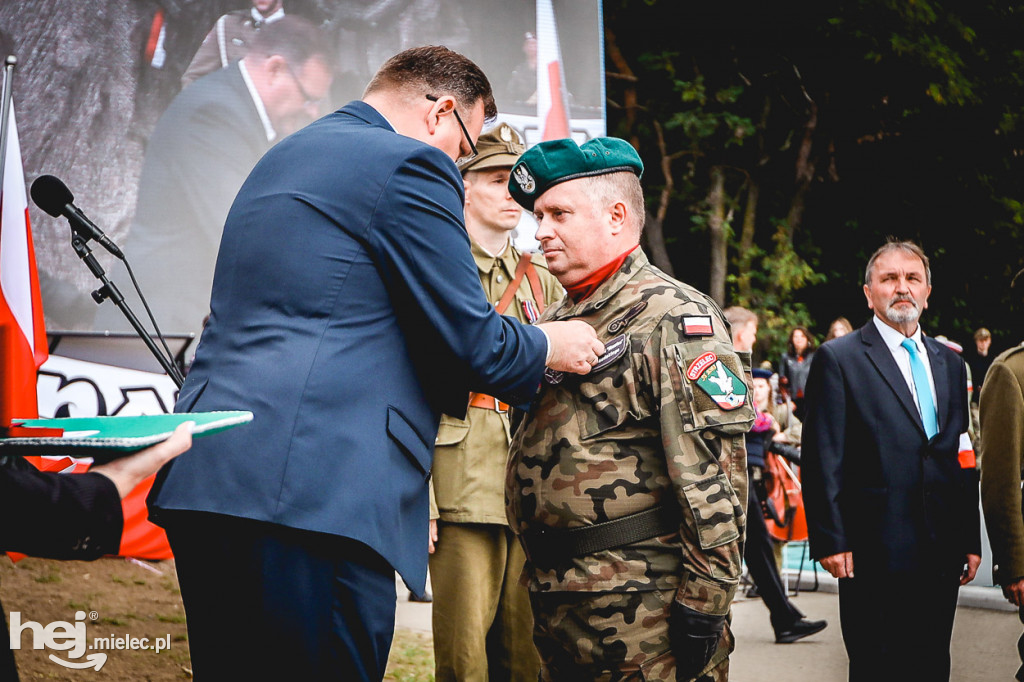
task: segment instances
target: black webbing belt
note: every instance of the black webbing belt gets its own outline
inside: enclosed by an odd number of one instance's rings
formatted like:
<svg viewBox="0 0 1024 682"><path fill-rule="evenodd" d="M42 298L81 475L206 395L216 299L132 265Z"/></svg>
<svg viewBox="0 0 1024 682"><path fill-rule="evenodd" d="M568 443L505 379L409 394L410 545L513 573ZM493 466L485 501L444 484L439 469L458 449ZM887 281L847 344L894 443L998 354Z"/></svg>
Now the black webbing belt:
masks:
<svg viewBox="0 0 1024 682"><path fill-rule="evenodd" d="M528 559L536 566L542 568L553 568L563 565L573 558L627 545L661 535L669 534L679 529L680 515L675 504L659 506L637 513L606 522L569 529L545 527L532 528L520 536Z"/></svg>

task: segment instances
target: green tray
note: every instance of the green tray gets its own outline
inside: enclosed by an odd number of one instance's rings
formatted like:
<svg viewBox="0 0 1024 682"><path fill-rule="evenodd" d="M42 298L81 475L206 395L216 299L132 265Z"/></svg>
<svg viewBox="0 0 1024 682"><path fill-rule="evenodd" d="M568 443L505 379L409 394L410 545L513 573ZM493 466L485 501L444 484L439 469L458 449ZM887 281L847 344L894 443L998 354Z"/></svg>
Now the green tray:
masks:
<svg viewBox="0 0 1024 682"><path fill-rule="evenodd" d="M178 425L187 421L194 421L193 437L211 435L252 421L254 415L248 411L217 411L211 412L159 414L154 415L14 420L14 424L23 428L58 428L64 431L64 436L37 436L26 435L0 439L0 455L43 456L67 456L79 458L92 458L98 464L119 458L167 439Z"/></svg>

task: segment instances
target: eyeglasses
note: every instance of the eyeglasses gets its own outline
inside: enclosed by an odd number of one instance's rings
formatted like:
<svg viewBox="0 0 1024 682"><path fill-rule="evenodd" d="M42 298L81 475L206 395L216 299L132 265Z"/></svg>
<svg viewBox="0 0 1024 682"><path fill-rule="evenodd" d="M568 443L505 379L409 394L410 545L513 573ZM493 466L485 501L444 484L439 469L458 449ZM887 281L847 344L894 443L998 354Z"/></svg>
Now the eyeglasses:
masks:
<svg viewBox="0 0 1024 682"><path fill-rule="evenodd" d="M318 112L328 97L325 96L317 99L312 97L305 88L290 64L285 61L285 65L288 71L304 100L304 107L314 107Z"/></svg>
<svg viewBox="0 0 1024 682"><path fill-rule="evenodd" d="M478 151L467 129L456 108L454 106L452 110L459 125L471 150L470 154L460 157L459 162L467 162L478 156ZM426 97L429 101L436 102L440 99L436 96L428 94Z"/></svg>

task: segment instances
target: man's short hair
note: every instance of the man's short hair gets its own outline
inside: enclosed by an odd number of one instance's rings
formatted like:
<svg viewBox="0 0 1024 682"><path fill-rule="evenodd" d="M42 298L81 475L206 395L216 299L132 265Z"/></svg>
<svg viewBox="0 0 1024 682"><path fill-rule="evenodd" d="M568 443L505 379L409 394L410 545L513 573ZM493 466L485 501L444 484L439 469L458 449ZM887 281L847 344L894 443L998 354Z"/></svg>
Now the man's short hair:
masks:
<svg viewBox="0 0 1024 682"><path fill-rule="evenodd" d="M917 257L922 261L925 271L927 285L931 286L931 273L929 259L920 246L911 241L898 240L890 238L887 242L877 249L868 261L865 271L864 283L870 285L873 268L876 261L881 255L894 251L902 251L906 253Z"/></svg>
<svg viewBox="0 0 1024 682"><path fill-rule="evenodd" d="M497 115L497 109L489 81L481 69L468 58L443 46L423 46L406 50L388 59L377 71L363 93L363 97L382 90L397 90L419 96L432 95L436 96L453 95L465 113L475 106L476 102L482 100L484 105L485 123L493 121Z"/></svg>
<svg viewBox="0 0 1024 682"><path fill-rule="evenodd" d="M974 332L973 337L975 341L989 339L991 338L991 332L987 328L981 327Z"/></svg>
<svg viewBox="0 0 1024 682"><path fill-rule="evenodd" d="M303 18L291 15L287 15L276 21L264 24L256 34L248 54L256 58L267 58L274 55L280 55L293 67L298 68L314 57L322 57L326 65L330 67L329 50L323 31L313 23Z"/></svg>
<svg viewBox="0 0 1024 682"><path fill-rule="evenodd" d="M646 210L643 192L639 177L630 171L624 171L580 178L579 181L586 184L585 191L595 202L599 202L605 206L609 206L618 201L624 202L633 218L635 232L638 237L642 232L646 218Z"/></svg>
<svg viewBox="0 0 1024 682"><path fill-rule="evenodd" d="M758 315L752 311L740 306L731 306L723 309L723 314L726 320L732 328L739 328L751 323L758 323Z"/></svg>

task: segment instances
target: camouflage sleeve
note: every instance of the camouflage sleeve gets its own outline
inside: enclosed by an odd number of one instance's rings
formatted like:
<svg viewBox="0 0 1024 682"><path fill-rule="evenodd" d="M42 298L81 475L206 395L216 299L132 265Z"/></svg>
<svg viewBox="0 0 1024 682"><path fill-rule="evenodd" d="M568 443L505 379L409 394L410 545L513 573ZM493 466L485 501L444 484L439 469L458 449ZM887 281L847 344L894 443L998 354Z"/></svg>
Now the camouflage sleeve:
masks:
<svg viewBox="0 0 1024 682"><path fill-rule="evenodd" d="M712 616L727 615L742 571L742 546L745 528L746 462L744 435L753 423L754 413L749 401L749 354L744 361L734 351L724 321L715 316L713 336L686 337L681 330L681 316L666 317L644 351L660 408L660 423L668 474L682 513L683 563L686 573L675 600L692 610Z"/></svg>

